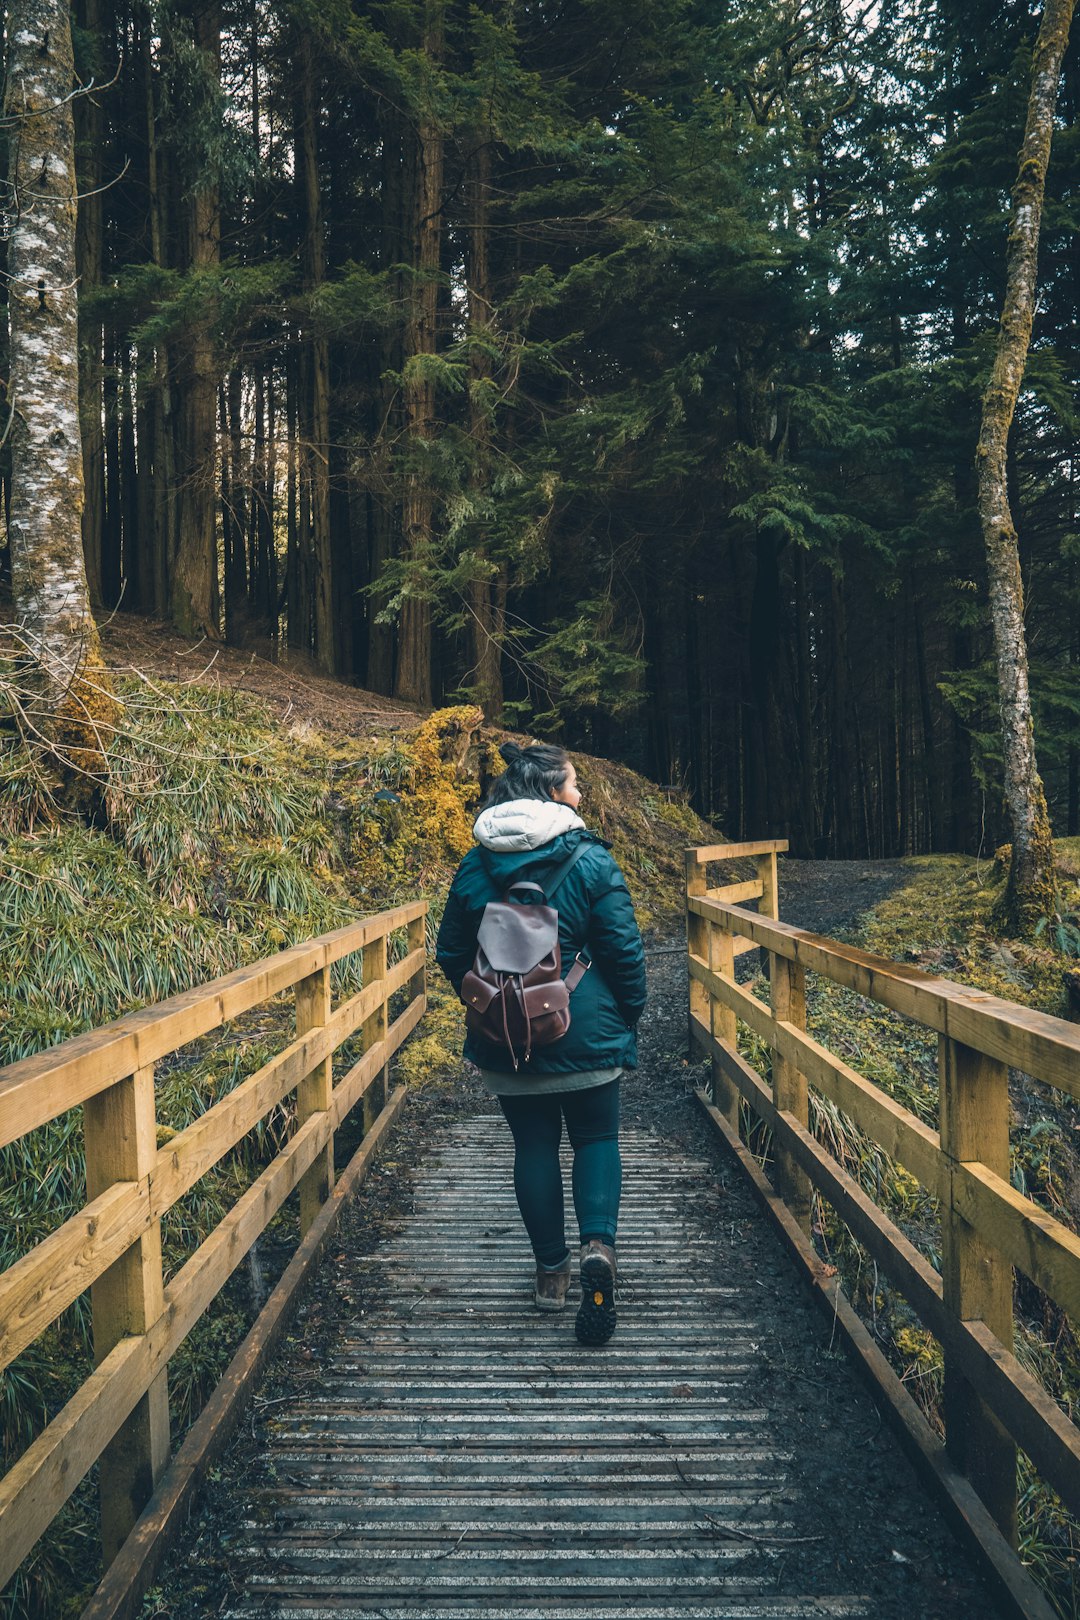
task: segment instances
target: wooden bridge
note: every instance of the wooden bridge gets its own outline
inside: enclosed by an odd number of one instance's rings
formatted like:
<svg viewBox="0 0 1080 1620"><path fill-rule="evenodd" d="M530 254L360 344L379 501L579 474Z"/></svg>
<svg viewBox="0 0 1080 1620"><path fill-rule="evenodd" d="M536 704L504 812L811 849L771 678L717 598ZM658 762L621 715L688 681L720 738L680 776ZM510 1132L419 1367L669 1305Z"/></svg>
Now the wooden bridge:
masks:
<svg viewBox="0 0 1080 1620"><path fill-rule="evenodd" d="M337 1327L318 1375L287 1396L264 1436L264 1470L245 1499L233 1573L233 1619L395 1614L435 1620L797 1617L890 1614L878 1571L854 1570L829 1587L792 1557L806 1513L792 1493L790 1416L759 1377L759 1348L776 1305L766 1289L723 1262L711 1166L644 1133L627 1132L622 1262L636 1285L610 1348L581 1352L567 1320L533 1313L501 1122L482 1117L454 1131L418 1171L414 1210L370 1263L379 1271L378 1307ZM83 1478L98 1463L105 1574L83 1620L133 1616L350 1200L405 1102L404 1087L388 1091L388 1063L425 1012L425 906L418 901L345 928L0 1071L0 1146L82 1108L87 1205L0 1276L0 1365L7 1366L89 1289L96 1367L0 1481L0 1584L10 1578ZM1075 1026L779 922L776 841L687 852L690 1038L713 1067L699 1104L783 1238L787 1251L886 1414L991 1587L977 1609L1048 1620L1051 1610L1015 1557L1017 1446L1073 1514L1080 1514L1080 1438L1073 1423L1013 1354L1014 1267L1074 1318L1080 1308L1080 1239L1010 1185L1008 1069L1080 1095L1080 1031ZM170 1456L168 1361L290 1194L298 1190L300 1239L291 1261L193 1428ZM805 974L827 977L937 1033L940 1047L940 1128L925 1125L806 1033ZM832 1206L944 1349L945 1444L934 1434L810 1243L813 1190ZM286 993L295 996L296 1038L185 1129L159 1144L153 1069L187 1043ZM940 1275L809 1130L810 1091L829 1100L937 1199L941 1224ZM167 1282L161 1260L161 1217L294 1093L296 1124L283 1148ZM748 949L767 955L771 1006L736 981L735 960ZM776 1185L769 1183L743 1141L754 1118L774 1133ZM771 1085L738 1054L739 1021L770 1049ZM757 876L708 888L709 863L752 860ZM335 1184L335 1133L364 1134ZM869 1463L852 1452L852 1491ZM819 1503L824 1526L843 1505Z"/></svg>

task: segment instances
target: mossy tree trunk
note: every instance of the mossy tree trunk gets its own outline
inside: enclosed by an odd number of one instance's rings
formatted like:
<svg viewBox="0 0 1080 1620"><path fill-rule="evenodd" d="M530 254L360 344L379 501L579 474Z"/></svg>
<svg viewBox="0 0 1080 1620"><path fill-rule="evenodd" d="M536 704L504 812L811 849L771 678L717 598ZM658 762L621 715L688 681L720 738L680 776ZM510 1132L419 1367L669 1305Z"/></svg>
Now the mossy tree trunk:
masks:
<svg viewBox="0 0 1080 1620"><path fill-rule="evenodd" d="M1003 744L1005 803L1011 831L1012 851L1004 907L1006 925L1019 934L1028 933L1051 908L1054 887L1052 839L1046 800L1035 751L1024 621L1024 597L1016 531L1009 503L1007 481L1008 440L1026 364L1033 323L1041 217L1059 83L1075 0L1047 0L1035 46L1026 124L1017 180L1013 190L1007 253L1005 296L993 369L983 400L981 432L977 452L978 504L987 560Z"/></svg>
<svg viewBox="0 0 1080 1620"><path fill-rule="evenodd" d="M4 114L10 131L7 207L11 224L8 246L12 471L9 524L13 586L19 635L33 664L33 689L25 711L36 738L71 775L75 797L101 768L115 709L102 668L97 630L91 613L82 541L84 491L78 367L79 333L76 256L76 193L72 99L74 79L70 10L67 0L19 0L8 11L9 56Z"/></svg>

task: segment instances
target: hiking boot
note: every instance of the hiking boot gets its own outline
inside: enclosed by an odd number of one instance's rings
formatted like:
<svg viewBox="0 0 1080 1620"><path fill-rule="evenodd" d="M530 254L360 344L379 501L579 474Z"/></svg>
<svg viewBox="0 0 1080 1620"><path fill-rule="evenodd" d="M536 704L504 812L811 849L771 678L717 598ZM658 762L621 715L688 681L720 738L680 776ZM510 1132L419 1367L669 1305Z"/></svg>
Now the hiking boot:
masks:
<svg viewBox="0 0 1080 1620"><path fill-rule="evenodd" d="M616 1316L614 1293L616 1270L615 1249L599 1240L593 1239L582 1248L580 1271L582 1298L576 1318L575 1329L577 1339L582 1345L600 1346L608 1342L615 1330Z"/></svg>
<svg viewBox="0 0 1080 1620"><path fill-rule="evenodd" d="M537 1309L549 1312L561 1311L565 1308L571 1273L571 1262L569 1254L562 1266L555 1270L548 1270L538 1265L536 1271L535 1292L534 1296Z"/></svg>

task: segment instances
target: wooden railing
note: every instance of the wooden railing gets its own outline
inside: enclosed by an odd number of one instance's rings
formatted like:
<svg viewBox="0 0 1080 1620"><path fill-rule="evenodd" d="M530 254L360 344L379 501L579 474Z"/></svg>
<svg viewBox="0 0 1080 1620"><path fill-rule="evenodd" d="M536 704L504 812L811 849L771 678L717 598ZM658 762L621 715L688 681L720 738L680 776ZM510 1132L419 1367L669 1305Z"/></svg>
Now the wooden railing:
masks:
<svg viewBox="0 0 1080 1620"><path fill-rule="evenodd" d="M738 1140L740 1098L774 1131L776 1188L800 1227L808 1228L813 1188L832 1206L939 1342L944 1356L944 1414L947 1454L972 1484L1010 1544L1016 1541L1016 1446L1020 1447L1074 1515L1080 1515L1080 1432L1041 1385L1015 1358L1013 1343L1013 1267L1028 1277L1072 1318L1080 1321L1080 1238L1010 1183L1009 1070L1015 1068L1074 1097L1080 1097L1080 1027L777 921L775 859L784 842L690 849L687 853L687 899L692 1043L712 1061L712 1101L733 1142ZM936 1032L939 1046L939 1130L924 1123L806 1033L806 976L809 969ZM809 1089L828 1099L934 1196L940 1208L942 1269L940 1274L809 1131ZM734 981L734 958L755 947L767 955L770 1006ZM706 864L741 857L758 861L759 880L708 889ZM765 1042L771 1053L771 1085L767 1085L735 1049L738 1020ZM740 903L755 896L763 909L753 912Z"/></svg>
<svg viewBox="0 0 1080 1620"><path fill-rule="evenodd" d="M106 1565L119 1550L163 1472L169 1448L168 1361L292 1191L298 1186L301 1238L315 1222L333 1186L335 1130L361 1101L366 1130L387 1098L387 1064L425 1011L425 902L415 902L349 925L0 1070L0 1147L76 1107L83 1109L87 1204L0 1276L0 1367L5 1367L89 1287L91 1294L96 1368L0 1482L0 1587L6 1582L93 1464L100 1459L102 1541ZM163 1146L157 1146L154 1064L186 1044L289 989L295 992L296 1039ZM292 1137L166 1285L162 1271L161 1221L166 1212L294 1090L297 1122ZM363 987L334 1009L331 998L331 967L359 950ZM359 1031L362 1057L334 1084L333 1053ZM388 966L389 935L404 928L408 954ZM389 1001L401 990L409 1003L390 1024Z"/></svg>

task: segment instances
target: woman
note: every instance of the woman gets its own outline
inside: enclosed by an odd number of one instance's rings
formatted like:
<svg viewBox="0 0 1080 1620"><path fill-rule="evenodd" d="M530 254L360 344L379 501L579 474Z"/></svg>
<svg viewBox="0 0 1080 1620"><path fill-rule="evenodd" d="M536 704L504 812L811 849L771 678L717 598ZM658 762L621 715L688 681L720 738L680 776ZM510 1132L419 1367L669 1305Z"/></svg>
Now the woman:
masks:
<svg viewBox="0 0 1080 1620"><path fill-rule="evenodd" d="M615 1330L616 1231L621 1187L621 1164L618 1141L620 1075L636 1065L635 1027L646 1002L643 946L625 881L604 840L587 830L577 810L581 798L574 765L558 746L506 744L500 749L508 769L496 781L475 824L476 847L465 856L451 886L437 942L437 960L457 992L476 955L478 930L486 904L503 897L511 883L525 880L543 885L583 843L585 847L549 901L558 911L562 971L583 951L592 964L570 995L570 1029L554 1043L534 1048L525 1074L517 1071L512 1051L469 1033L464 1053L479 1067L483 1083L498 1099L515 1141L515 1195L536 1259L535 1305L543 1311L565 1308L572 1263L565 1237L559 1150L563 1119L574 1151L573 1194L580 1235L582 1300L576 1319L576 1334L582 1344L605 1344Z"/></svg>

